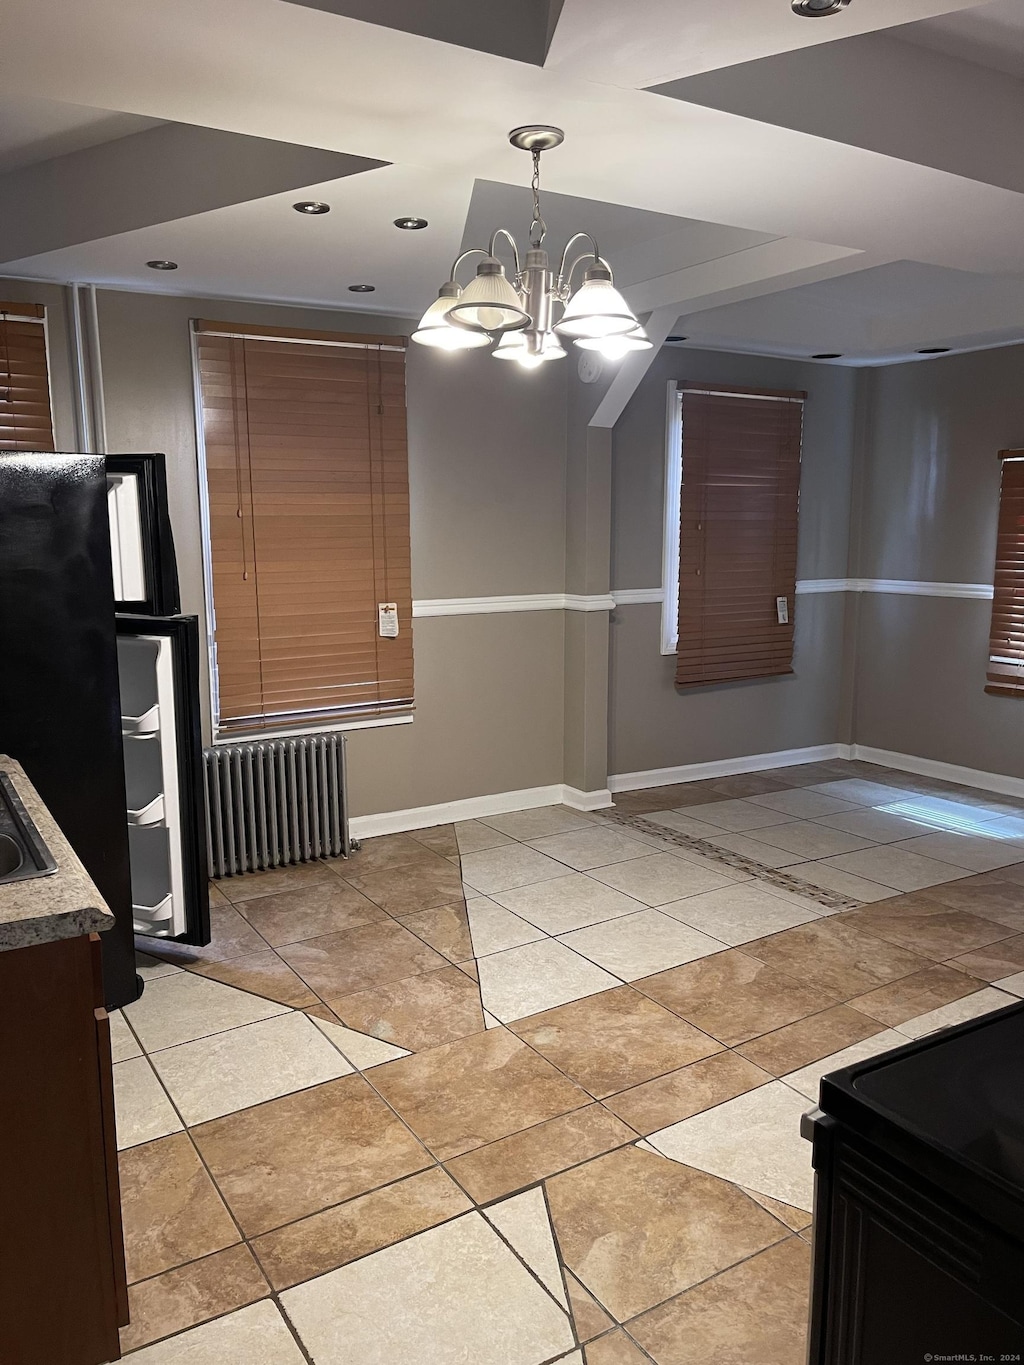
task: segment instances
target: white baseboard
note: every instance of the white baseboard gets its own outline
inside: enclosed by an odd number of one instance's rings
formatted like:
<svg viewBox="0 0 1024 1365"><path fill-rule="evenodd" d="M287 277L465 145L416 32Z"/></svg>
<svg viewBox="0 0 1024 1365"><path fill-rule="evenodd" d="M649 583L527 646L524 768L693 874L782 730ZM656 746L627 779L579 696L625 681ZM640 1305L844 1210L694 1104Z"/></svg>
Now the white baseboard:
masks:
<svg viewBox="0 0 1024 1365"><path fill-rule="evenodd" d="M608 781L610 792L616 793L739 774L851 756L850 745L831 744L706 762L611 776Z"/></svg>
<svg viewBox="0 0 1024 1365"><path fill-rule="evenodd" d="M1024 797L1024 779L1007 775L987 772L944 762L856 744L852 749L852 757L866 762L873 763L924 776L932 777L1005 795Z"/></svg>
<svg viewBox="0 0 1024 1365"><path fill-rule="evenodd" d="M550 805L564 804L583 812L611 807L613 797L608 789L587 793L560 783L549 786L494 794L416 808L352 817L349 822L351 838L360 839L408 831Z"/></svg>

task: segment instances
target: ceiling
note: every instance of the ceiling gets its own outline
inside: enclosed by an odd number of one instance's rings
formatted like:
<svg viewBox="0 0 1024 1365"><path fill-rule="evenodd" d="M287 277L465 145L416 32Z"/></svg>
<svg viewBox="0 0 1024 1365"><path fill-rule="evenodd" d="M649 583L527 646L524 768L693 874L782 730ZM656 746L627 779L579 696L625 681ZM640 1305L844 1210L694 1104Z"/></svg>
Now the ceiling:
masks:
<svg viewBox="0 0 1024 1365"><path fill-rule="evenodd" d="M565 127L566 143L543 158L547 244L556 253L574 230L594 232L634 306L697 344L786 355L841 352L845 364L881 364L938 344L961 350L1024 339L1024 144L1024 1L856 0L832 19L799 20L786 0L646 0L642 7L609 0L447 0L217 0L75 0L5 0L0 137L0 274L196 295L348 307L351 283L375 284L358 309L414 317L433 299L455 256L502 224L525 240L531 212L529 158L507 145L508 129L535 120ZM290 207L299 198L330 202L330 214L303 218ZM427 230L401 233L391 224L405 214L428 218ZM145 262L175 259L179 270L158 275Z"/></svg>

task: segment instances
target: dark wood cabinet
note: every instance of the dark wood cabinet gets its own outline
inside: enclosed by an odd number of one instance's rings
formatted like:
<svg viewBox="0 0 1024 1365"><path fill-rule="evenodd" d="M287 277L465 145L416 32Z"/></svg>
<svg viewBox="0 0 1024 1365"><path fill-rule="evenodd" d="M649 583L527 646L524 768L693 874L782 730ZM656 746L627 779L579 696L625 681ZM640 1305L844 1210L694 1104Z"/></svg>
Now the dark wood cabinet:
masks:
<svg viewBox="0 0 1024 1365"><path fill-rule="evenodd" d="M0 1360L5 1365L100 1365L119 1359L118 1327L128 1322L127 1293L118 1183L109 1020L103 1004L99 935L87 935L0 952Z"/></svg>

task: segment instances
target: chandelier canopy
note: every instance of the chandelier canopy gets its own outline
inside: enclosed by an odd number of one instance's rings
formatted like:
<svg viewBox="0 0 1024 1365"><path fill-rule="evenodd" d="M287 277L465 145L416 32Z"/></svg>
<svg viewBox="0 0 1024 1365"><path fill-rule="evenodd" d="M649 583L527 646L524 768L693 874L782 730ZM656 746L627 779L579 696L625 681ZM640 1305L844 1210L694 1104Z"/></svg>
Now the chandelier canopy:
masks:
<svg viewBox="0 0 1024 1365"><path fill-rule="evenodd" d="M411 339L444 350L463 350L498 343L492 354L497 359L513 359L529 370L566 355L563 340L618 360L632 350L650 349L652 345L639 321L614 285L611 268L599 252L595 238L585 231L574 234L563 249L557 270L553 270L543 244L547 229L540 208L540 153L559 146L565 138L561 129L534 124L512 130L508 139L516 147L531 153L533 161L533 216L526 255L522 259L514 236L504 228L494 230L487 249L475 248L462 253L453 264L449 279L441 286L437 300L428 307ZM471 282L463 288L455 278L461 264L473 255L483 257ZM510 279L496 253L500 237L511 247L515 275ZM570 251L583 240L590 246L570 259ZM574 292L573 279L582 266L582 279Z"/></svg>

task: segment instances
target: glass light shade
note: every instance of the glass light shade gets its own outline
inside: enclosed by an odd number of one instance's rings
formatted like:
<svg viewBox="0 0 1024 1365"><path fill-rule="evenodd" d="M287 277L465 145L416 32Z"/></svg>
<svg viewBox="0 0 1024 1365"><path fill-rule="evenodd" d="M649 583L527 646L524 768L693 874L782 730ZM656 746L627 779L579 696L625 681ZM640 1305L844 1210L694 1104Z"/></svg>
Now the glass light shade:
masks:
<svg viewBox="0 0 1024 1365"><path fill-rule="evenodd" d="M562 335L574 338L599 338L625 334L634 330L639 324L624 298L607 278L587 278L569 301L561 318L554 329Z"/></svg>
<svg viewBox="0 0 1024 1365"><path fill-rule="evenodd" d="M598 351L604 358L611 360L622 359L628 352L652 349L653 345L642 326L638 325L632 332L594 338L580 338L574 343L582 349Z"/></svg>
<svg viewBox="0 0 1024 1365"><path fill-rule="evenodd" d="M486 334L451 325L448 319L448 313L459 297L459 292L451 294L442 294L425 312L417 328L411 335L412 340L428 346L453 351L490 345L490 339Z"/></svg>
<svg viewBox="0 0 1024 1365"><path fill-rule="evenodd" d="M535 369L550 359L563 358L566 353L557 337L552 332L545 335L540 353L533 353L528 349L527 340L521 331L506 333L492 353L495 359L515 359L525 369Z"/></svg>
<svg viewBox="0 0 1024 1365"><path fill-rule="evenodd" d="M499 333L526 328L530 325L531 319L499 263L491 258L482 263L475 278L463 291L461 297L449 311L449 321L461 327L484 333Z"/></svg>

